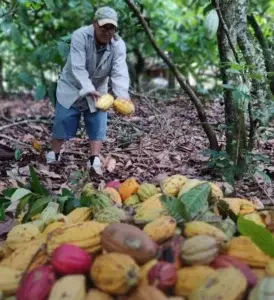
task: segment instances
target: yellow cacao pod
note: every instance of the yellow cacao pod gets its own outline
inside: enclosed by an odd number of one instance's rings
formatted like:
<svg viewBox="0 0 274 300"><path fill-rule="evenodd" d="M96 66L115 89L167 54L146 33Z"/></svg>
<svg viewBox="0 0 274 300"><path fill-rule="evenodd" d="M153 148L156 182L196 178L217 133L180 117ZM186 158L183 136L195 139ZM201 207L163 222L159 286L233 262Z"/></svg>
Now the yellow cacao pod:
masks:
<svg viewBox="0 0 274 300"><path fill-rule="evenodd" d="M170 196L177 196L180 190L183 186L188 180L189 179L185 176L177 174L178 175L173 175L168 177L162 182L161 187L165 194L169 195Z"/></svg>
<svg viewBox="0 0 274 300"><path fill-rule="evenodd" d="M9 248L6 242L0 246L0 261L5 258L9 256L13 251L13 250Z"/></svg>
<svg viewBox="0 0 274 300"><path fill-rule="evenodd" d="M235 257L239 259L250 266L255 267L261 267L263 268L270 262L271 258L267 255L255 245L249 237L244 236L240 236L232 239L228 242L226 251L228 255Z"/></svg>
<svg viewBox="0 0 274 300"><path fill-rule="evenodd" d="M195 266L187 267L183 268L178 271L178 277L176 283L175 290L175 294L178 296L189 296L193 291L193 290L197 288L202 284L211 276L216 272L214 269L208 266L198 265L199 266Z"/></svg>
<svg viewBox="0 0 274 300"><path fill-rule="evenodd" d="M31 224L21 224L13 227L9 233L8 233L6 242L7 242L8 247L14 250L26 244L30 241L40 236L41 233L37 227Z"/></svg>
<svg viewBox="0 0 274 300"><path fill-rule="evenodd" d="M32 241L31 241L24 245L20 248L18 248L10 254L7 258L3 259L0 263L0 266L4 267L8 267L16 270L25 271L31 261L31 264L29 270L29 271L33 269L46 263L48 259L45 249L43 247L45 244L45 239L41 237Z"/></svg>
<svg viewBox="0 0 274 300"><path fill-rule="evenodd" d="M169 216L162 216L153 221L145 226L143 230L151 237L151 239L157 243L160 243L166 240L174 235L176 230L176 221L173 217Z"/></svg>
<svg viewBox="0 0 274 300"><path fill-rule="evenodd" d="M242 217L245 219L253 222L265 228L266 227L265 223L264 223L262 218L259 213L255 212L247 214L246 214Z"/></svg>
<svg viewBox="0 0 274 300"><path fill-rule="evenodd" d="M132 101L119 98L118 98L114 100L113 106L115 111L125 116L126 116L130 115L134 113L135 109L134 103Z"/></svg>
<svg viewBox="0 0 274 300"><path fill-rule="evenodd" d="M226 241L227 239L227 237L223 231L216 227L205 222L199 221L193 221L185 224L184 233L186 236L187 237L192 237L198 235L206 235L214 237L219 241Z"/></svg>
<svg viewBox="0 0 274 300"><path fill-rule="evenodd" d="M138 284L140 276L140 272L139 267L131 257L125 254L117 253L106 253L108 254L103 254L97 257L92 265L90 273L92 280L96 287L105 292L115 295L121 295L125 294Z"/></svg>
<svg viewBox="0 0 274 300"><path fill-rule="evenodd" d="M85 299L86 300L113 300L114 298L108 294L105 293L97 289L93 288L89 290L87 295Z"/></svg>
<svg viewBox="0 0 274 300"><path fill-rule="evenodd" d="M55 221L57 222L53 222L49 224L48 224L42 233L43 236L47 236L48 234L52 232L56 229L63 227L65 224L66 223L59 221Z"/></svg>
<svg viewBox="0 0 274 300"><path fill-rule="evenodd" d="M186 264L193 265L208 264L214 260L218 254L221 247L220 243L214 237L203 235L199 235L188 239L183 243L181 250L181 256L183 260Z"/></svg>
<svg viewBox="0 0 274 300"><path fill-rule="evenodd" d="M137 222L151 222L156 219L164 215L167 215L168 213L166 209L163 205L160 199L161 193L159 193L149 198L136 207L136 213L133 219Z"/></svg>
<svg viewBox="0 0 274 300"><path fill-rule="evenodd" d="M240 215L243 215L251 213L255 211L256 211L256 206L250 201L246 199L240 199Z"/></svg>
<svg viewBox="0 0 274 300"><path fill-rule="evenodd" d="M210 182L208 182L211 188L211 198L212 202L216 202L224 197L223 191L222 190L217 184Z"/></svg>
<svg viewBox="0 0 274 300"><path fill-rule="evenodd" d="M158 263L158 260L154 259L152 259L145 264L140 267L140 281L139 285L149 285L148 278L148 274L153 267Z"/></svg>
<svg viewBox="0 0 274 300"><path fill-rule="evenodd" d="M200 184L207 183L207 181L204 181L196 179L188 179L185 183L180 189L179 191L178 198L182 196L184 194L188 192L193 188L199 186Z"/></svg>
<svg viewBox="0 0 274 300"><path fill-rule="evenodd" d="M49 296L49 300L85 300L86 296L86 280L84 275L69 275L62 277L56 281L52 288Z"/></svg>
<svg viewBox="0 0 274 300"><path fill-rule="evenodd" d="M62 227L53 231L52 233L48 235L47 246L47 251L50 256L54 250L61 245L65 243L69 243L80 247L92 253L96 252L101 249L101 233L108 224L101 223L94 221L89 221L76 224L65 225Z"/></svg>
<svg viewBox="0 0 274 300"><path fill-rule="evenodd" d="M137 193L141 201L144 201L154 195L159 193L160 192L158 188L155 185L147 183L142 183L139 187Z"/></svg>
<svg viewBox="0 0 274 300"><path fill-rule="evenodd" d="M72 223L73 224L83 222L91 219L92 212L91 208L85 207L79 207L70 212L67 216L68 223Z"/></svg>
<svg viewBox="0 0 274 300"><path fill-rule="evenodd" d="M106 94L102 96L97 99L96 104L96 108L97 108L104 111L108 110L113 104L114 102L114 97L110 94Z"/></svg>
<svg viewBox="0 0 274 300"><path fill-rule="evenodd" d="M226 202L229 206L229 210L230 208L234 213L235 215L239 215L240 211L240 203L239 198L223 198L222 200Z"/></svg>
<svg viewBox="0 0 274 300"><path fill-rule="evenodd" d="M205 299L216 300L234 300L241 299L246 290L247 286L247 281L245 277L242 272L235 268L230 268L219 269L215 271L215 273L208 277L208 279L200 286L194 289L194 291L189 295L189 300L201 300Z"/></svg>
<svg viewBox="0 0 274 300"><path fill-rule="evenodd" d="M140 199L138 195L136 194L138 193L134 194L129 197L125 200L123 204L126 206L130 206L140 203Z"/></svg>
<svg viewBox="0 0 274 300"><path fill-rule="evenodd" d="M271 259L267 264L265 268L265 273L269 276L273 276L274 278L274 259Z"/></svg>
<svg viewBox="0 0 274 300"><path fill-rule="evenodd" d="M107 187L102 190L115 204L122 205L122 202L121 197L118 191L114 188L110 187Z"/></svg>
<svg viewBox="0 0 274 300"><path fill-rule="evenodd" d="M145 285L147 286L141 286L134 290L132 294L130 294L127 298L127 300L150 300L154 299L161 300L166 300L168 299L166 295L160 290L153 286Z"/></svg>
<svg viewBox="0 0 274 300"><path fill-rule="evenodd" d="M4 267L0 266L0 292L1 292L6 296L15 294L16 291L19 285L19 282L21 278L22 274L22 272L17 270L12 269L8 267Z"/></svg>

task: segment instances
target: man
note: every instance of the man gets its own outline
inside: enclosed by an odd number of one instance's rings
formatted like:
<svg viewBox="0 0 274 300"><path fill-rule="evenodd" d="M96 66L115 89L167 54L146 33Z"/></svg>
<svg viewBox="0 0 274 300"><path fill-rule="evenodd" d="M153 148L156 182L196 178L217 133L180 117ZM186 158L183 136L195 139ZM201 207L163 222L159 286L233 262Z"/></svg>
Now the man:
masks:
<svg viewBox="0 0 274 300"><path fill-rule="evenodd" d="M57 99L55 117L53 128L52 141L52 151L48 152L46 158L48 163L53 163L60 160L60 151L64 141L75 137L79 124L81 114L83 114L87 134L89 138L90 152L90 156L88 162L88 167L93 169L98 173L102 174L101 163L98 156L101 150L102 142L106 138L107 120L107 113L96 109L95 103L98 98L108 92L108 82L110 79L111 91L114 96L129 99L128 88L129 90L129 80L128 67L126 61L126 47L124 42L116 33L118 22L116 11L109 7L101 7L96 11L93 25L85 26L78 29L72 34L70 52L67 60L57 85L56 95Z"/></svg>

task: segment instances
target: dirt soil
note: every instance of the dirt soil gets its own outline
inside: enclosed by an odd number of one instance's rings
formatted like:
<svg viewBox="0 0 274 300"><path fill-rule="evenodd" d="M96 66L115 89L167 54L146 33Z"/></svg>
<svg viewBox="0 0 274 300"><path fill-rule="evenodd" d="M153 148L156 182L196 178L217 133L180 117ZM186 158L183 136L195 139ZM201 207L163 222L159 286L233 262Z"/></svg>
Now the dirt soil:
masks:
<svg viewBox="0 0 274 300"><path fill-rule="evenodd" d="M209 144L206 136L199 122L195 108L186 96L180 94L171 99L159 101L153 98L141 97L132 98L137 108L135 114L130 117L123 117L113 111L109 111L108 130L108 136L103 146L101 157L104 164L104 172L103 176L87 172L86 163L88 156L88 142L82 122L76 138L64 144L61 154L61 162L55 165L46 165L45 154L50 148L52 123L54 115L54 108L48 100L35 102L30 95L17 95L4 99L0 99L1 106L0 111L0 191L7 187L16 186L18 181L27 183L29 179L29 164L33 165L42 181L54 195L66 186L75 190L85 182L90 180L101 187L108 181L116 179L123 180L132 176L141 181L155 182L168 175L177 174L182 174L192 178L199 178L216 182L225 190L230 189L225 183L225 179L209 168L209 156L204 153L208 148ZM271 201L273 187L271 183L266 183L263 177L257 176L244 178L236 183L234 195L252 200L260 200L266 203ZM206 105L207 116L217 135L219 143L223 148L225 143L224 126L224 106L218 101L213 101ZM274 171L273 162L274 140L268 140L267 142L259 141L257 146L256 153L270 156L270 163L260 163L260 168L271 177ZM15 159L15 149L18 160Z"/></svg>

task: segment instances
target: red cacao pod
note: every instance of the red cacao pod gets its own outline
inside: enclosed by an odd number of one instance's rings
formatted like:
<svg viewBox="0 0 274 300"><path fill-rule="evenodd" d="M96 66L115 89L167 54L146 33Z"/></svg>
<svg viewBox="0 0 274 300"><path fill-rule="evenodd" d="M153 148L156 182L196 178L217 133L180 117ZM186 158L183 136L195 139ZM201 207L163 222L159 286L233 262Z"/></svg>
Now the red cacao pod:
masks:
<svg viewBox="0 0 274 300"><path fill-rule="evenodd" d="M111 187L116 189L117 191L119 188L120 184L121 184L119 180L113 180L115 181L111 181L107 183L105 187Z"/></svg>
<svg viewBox="0 0 274 300"><path fill-rule="evenodd" d="M232 266L238 269L246 278L249 285L252 286L256 285L257 281L257 278L250 267L236 258L232 257L228 255L220 255L216 257L216 258L210 265L211 267L215 269L231 267Z"/></svg>
<svg viewBox="0 0 274 300"><path fill-rule="evenodd" d="M63 244L54 250L52 255L51 262L54 268L57 273L65 275L74 274L84 274L88 272L90 268L92 260L90 254L86 251L77 246L70 244Z"/></svg>
<svg viewBox="0 0 274 300"><path fill-rule="evenodd" d="M165 262L159 262L149 271L148 276L148 280L151 285L155 285L155 286L163 291L165 291L170 288L174 286L176 284L177 276L177 269L175 265L171 263Z"/></svg>
<svg viewBox="0 0 274 300"><path fill-rule="evenodd" d="M52 266L41 266L35 269L34 269L26 275L16 293L16 299L19 300L47 300L52 287L56 281L56 277Z"/></svg>
<svg viewBox="0 0 274 300"><path fill-rule="evenodd" d="M163 261L175 264L178 270L182 267L183 263L181 257L181 248L184 242L185 238L179 235L175 235L160 246L160 254L159 261Z"/></svg>

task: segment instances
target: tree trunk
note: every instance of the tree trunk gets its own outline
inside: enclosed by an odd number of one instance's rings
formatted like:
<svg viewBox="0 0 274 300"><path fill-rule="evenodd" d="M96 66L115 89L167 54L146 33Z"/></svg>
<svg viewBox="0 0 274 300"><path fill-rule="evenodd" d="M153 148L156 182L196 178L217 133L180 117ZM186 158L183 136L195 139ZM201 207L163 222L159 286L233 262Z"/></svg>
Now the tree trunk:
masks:
<svg viewBox="0 0 274 300"><path fill-rule="evenodd" d="M247 16L247 19L249 23L252 27L254 31L254 33L263 51L264 59L265 63L265 67L268 74L268 78L272 95L274 95L274 63L271 56L271 51L270 47L259 26L253 14Z"/></svg>
<svg viewBox="0 0 274 300"><path fill-rule="evenodd" d="M232 90L228 89L224 90L225 111L226 127L227 125L226 136L226 150L234 163L234 168L240 167L243 163L244 158L243 153L246 148L246 138L245 119L244 112L239 110L233 96ZM238 75L229 71L231 63L236 63L235 57L231 47L224 27L220 24L218 32L218 46L221 64L221 73L223 84L236 84L238 79ZM236 4L234 0L221 0L219 3L222 16L227 27L227 31L234 49L236 48L237 41L236 22Z"/></svg>
<svg viewBox="0 0 274 300"><path fill-rule="evenodd" d="M236 25L237 31L237 39L239 47L241 50L246 63L246 68L251 78L251 103L250 112L252 115L250 127L249 142L249 148L251 151L254 146L255 124L256 123L264 125L268 124L269 118L269 113L267 105L266 105L268 97L268 81L264 58L262 51L258 50L252 39L248 30L247 19L248 4L248 0L237 0L236 12L238 21Z"/></svg>
<svg viewBox="0 0 274 300"><path fill-rule="evenodd" d="M3 60L0 56L0 95L6 94L5 93L3 82L4 78L3 77Z"/></svg>

